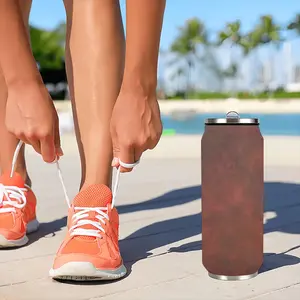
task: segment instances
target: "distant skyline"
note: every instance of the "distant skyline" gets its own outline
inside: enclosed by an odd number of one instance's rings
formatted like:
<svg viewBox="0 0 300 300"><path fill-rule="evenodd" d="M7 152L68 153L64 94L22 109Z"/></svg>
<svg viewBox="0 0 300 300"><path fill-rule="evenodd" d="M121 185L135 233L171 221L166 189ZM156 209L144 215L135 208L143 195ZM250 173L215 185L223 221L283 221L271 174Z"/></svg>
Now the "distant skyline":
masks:
<svg viewBox="0 0 300 300"><path fill-rule="evenodd" d="M260 15L269 14L273 16L276 23L282 26L286 26L300 11L300 2L295 0L254 0L250 1L232 0L167 0L164 22L161 40L161 49L167 51L178 33L178 27L183 26L187 19L196 17L203 21L210 33L216 33L224 28L227 22L232 22L238 19L241 20L243 33L251 30L259 20ZM30 20L31 24L46 29L52 29L62 22L65 22L65 12L62 0L34 0ZM279 51L275 56L274 74L277 79L281 83L285 82L291 73L291 65L299 64L300 58L297 50L300 46L298 42L293 42L293 46L290 54ZM173 89L179 84L170 80L170 76L173 71L166 64L166 57L160 56L159 72L159 78L164 81L169 88ZM253 56L251 60L247 59L241 67L243 70L244 75L243 79L236 81L235 85L251 86L251 76L253 72L251 70L257 71L257 67L253 65ZM218 52L218 59L221 65L227 67L230 59L230 48L225 46ZM203 86L203 82L214 82L200 67L200 71L193 76L196 85ZM256 55L257 59L259 58L261 62L266 63L267 56L265 51L260 50ZM122 15L124 19L126 4L125 0L121 0L120 3Z"/></svg>
<svg viewBox="0 0 300 300"><path fill-rule="evenodd" d="M213 31L217 31L222 29L226 23L240 19L242 23L242 31L248 31L253 27L261 15L268 14L272 15L277 23L281 25L285 25L290 22L293 17L300 12L300 2L295 0L254 0L250 1L232 0L167 0L167 4L162 34L161 45L162 49L167 50L177 34L177 28L183 25L186 20L191 18L196 17L203 21L209 30ZM30 20L32 24L45 29L52 29L61 22L65 21L65 13L62 0L34 0ZM125 0L121 0L120 3L123 17L125 13Z"/></svg>

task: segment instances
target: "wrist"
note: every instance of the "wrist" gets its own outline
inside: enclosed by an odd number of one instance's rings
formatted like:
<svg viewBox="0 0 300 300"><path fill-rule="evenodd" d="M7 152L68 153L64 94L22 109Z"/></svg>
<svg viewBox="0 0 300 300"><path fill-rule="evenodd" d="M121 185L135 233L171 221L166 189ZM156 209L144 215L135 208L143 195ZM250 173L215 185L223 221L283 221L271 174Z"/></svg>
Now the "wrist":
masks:
<svg viewBox="0 0 300 300"><path fill-rule="evenodd" d="M41 76L37 66L32 54L21 53L18 58L14 57L11 55L4 61L6 62L1 61L1 65L4 76L7 86L9 86L24 83L24 84L34 82L42 82ZM16 57L18 53L14 53Z"/></svg>
<svg viewBox="0 0 300 300"><path fill-rule="evenodd" d="M145 72L142 70L140 71L134 70L130 71L125 71L124 74L122 84L121 91L125 92L132 92L147 96L151 95L156 94L156 89L157 83L156 72L153 74Z"/></svg>
<svg viewBox="0 0 300 300"><path fill-rule="evenodd" d="M14 101L21 102L27 102L31 97L35 98L35 95L40 95L48 91L42 81L37 78L25 78L23 79L15 80L11 81L9 85L7 85L8 99L14 99Z"/></svg>
<svg viewBox="0 0 300 300"><path fill-rule="evenodd" d="M121 92L124 93L133 93L139 95L143 97L147 97L156 95L156 83L150 82L147 79L143 80L144 79L140 77L138 78L123 79L123 82L121 88Z"/></svg>
<svg viewBox="0 0 300 300"><path fill-rule="evenodd" d="M6 81L6 83L8 90L13 89L26 89L32 87L39 87L44 85L41 77L40 74L36 74L36 76L21 77L19 76L8 78Z"/></svg>

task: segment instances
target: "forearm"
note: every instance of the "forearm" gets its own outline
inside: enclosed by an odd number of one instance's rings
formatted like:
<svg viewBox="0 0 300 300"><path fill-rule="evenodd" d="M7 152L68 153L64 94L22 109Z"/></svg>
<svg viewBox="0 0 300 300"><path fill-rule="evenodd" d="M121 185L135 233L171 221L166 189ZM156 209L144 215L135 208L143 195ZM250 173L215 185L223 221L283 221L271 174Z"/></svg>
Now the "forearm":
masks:
<svg viewBox="0 0 300 300"><path fill-rule="evenodd" d="M18 3L16 0L0 0L0 63L7 85L13 84L16 82L26 82L32 80L40 80L39 73L33 56L30 48L30 44L27 37L27 29L24 23Z"/></svg>
<svg viewBox="0 0 300 300"><path fill-rule="evenodd" d="M166 0L127 0L126 5L126 50L125 69L123 83L126 85L139 85L146 89L155 90L157 81L157 66L161 32Z"/></svg>

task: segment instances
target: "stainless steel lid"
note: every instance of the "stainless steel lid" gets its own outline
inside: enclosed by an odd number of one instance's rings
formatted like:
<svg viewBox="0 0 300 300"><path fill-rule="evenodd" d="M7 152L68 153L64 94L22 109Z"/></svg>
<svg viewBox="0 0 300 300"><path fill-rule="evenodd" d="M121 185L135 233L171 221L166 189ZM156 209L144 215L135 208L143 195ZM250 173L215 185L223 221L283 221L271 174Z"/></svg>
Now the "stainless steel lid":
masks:
<svg viewBox="0 0 300 300"><path fill-rule="evenodd" d="M259 124L259 120L256 118L240 118L240 116L237 112L233 111L231 111L226 114L226 118L208 118L205 123L208 124Z"/></svg>

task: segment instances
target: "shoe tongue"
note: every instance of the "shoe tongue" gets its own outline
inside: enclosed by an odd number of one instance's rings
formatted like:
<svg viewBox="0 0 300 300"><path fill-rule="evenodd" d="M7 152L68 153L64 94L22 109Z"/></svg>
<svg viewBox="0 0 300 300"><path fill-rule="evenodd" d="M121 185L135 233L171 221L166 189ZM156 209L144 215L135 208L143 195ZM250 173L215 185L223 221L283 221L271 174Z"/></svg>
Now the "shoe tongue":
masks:
<svg viewBox="0 0 300 300"><path fill-rule="evenodd" d="M106 185L102 184L96 184L90 186L85 189L81 190L79 194L74 198L73 203L75 207L106 207L107 205L108 204L112 202L112 193L111 191Z"/></svg>
<svg viewBox="0 0 300 300"><path fill-rule="evenodd" d="M23 179L20 174L19 174L15 172L11 178L9 173L8 172L3 174L0 177L0 183L7 186L15 186L20 188L24 188L25 187L25 183Z"/></svg>
<svg viewBox="0 0 300 300"><path fill-rule="evenodd" d="M80 191L80 193L75 197L73 201L73 205L76 207L105 207L110 203L112 202L112 193L110 189L106 186L102 184L98 184L96 185L92 185L85 189ZM93 240L97 239L95 237L87 236L77 236L75 237L79 240ZM81 228L95 230L96 228L92 225L89 224L81 226ZM96 221L98 221L93 217L93 213L91 213L90 216L91 220Z"/></svg>

